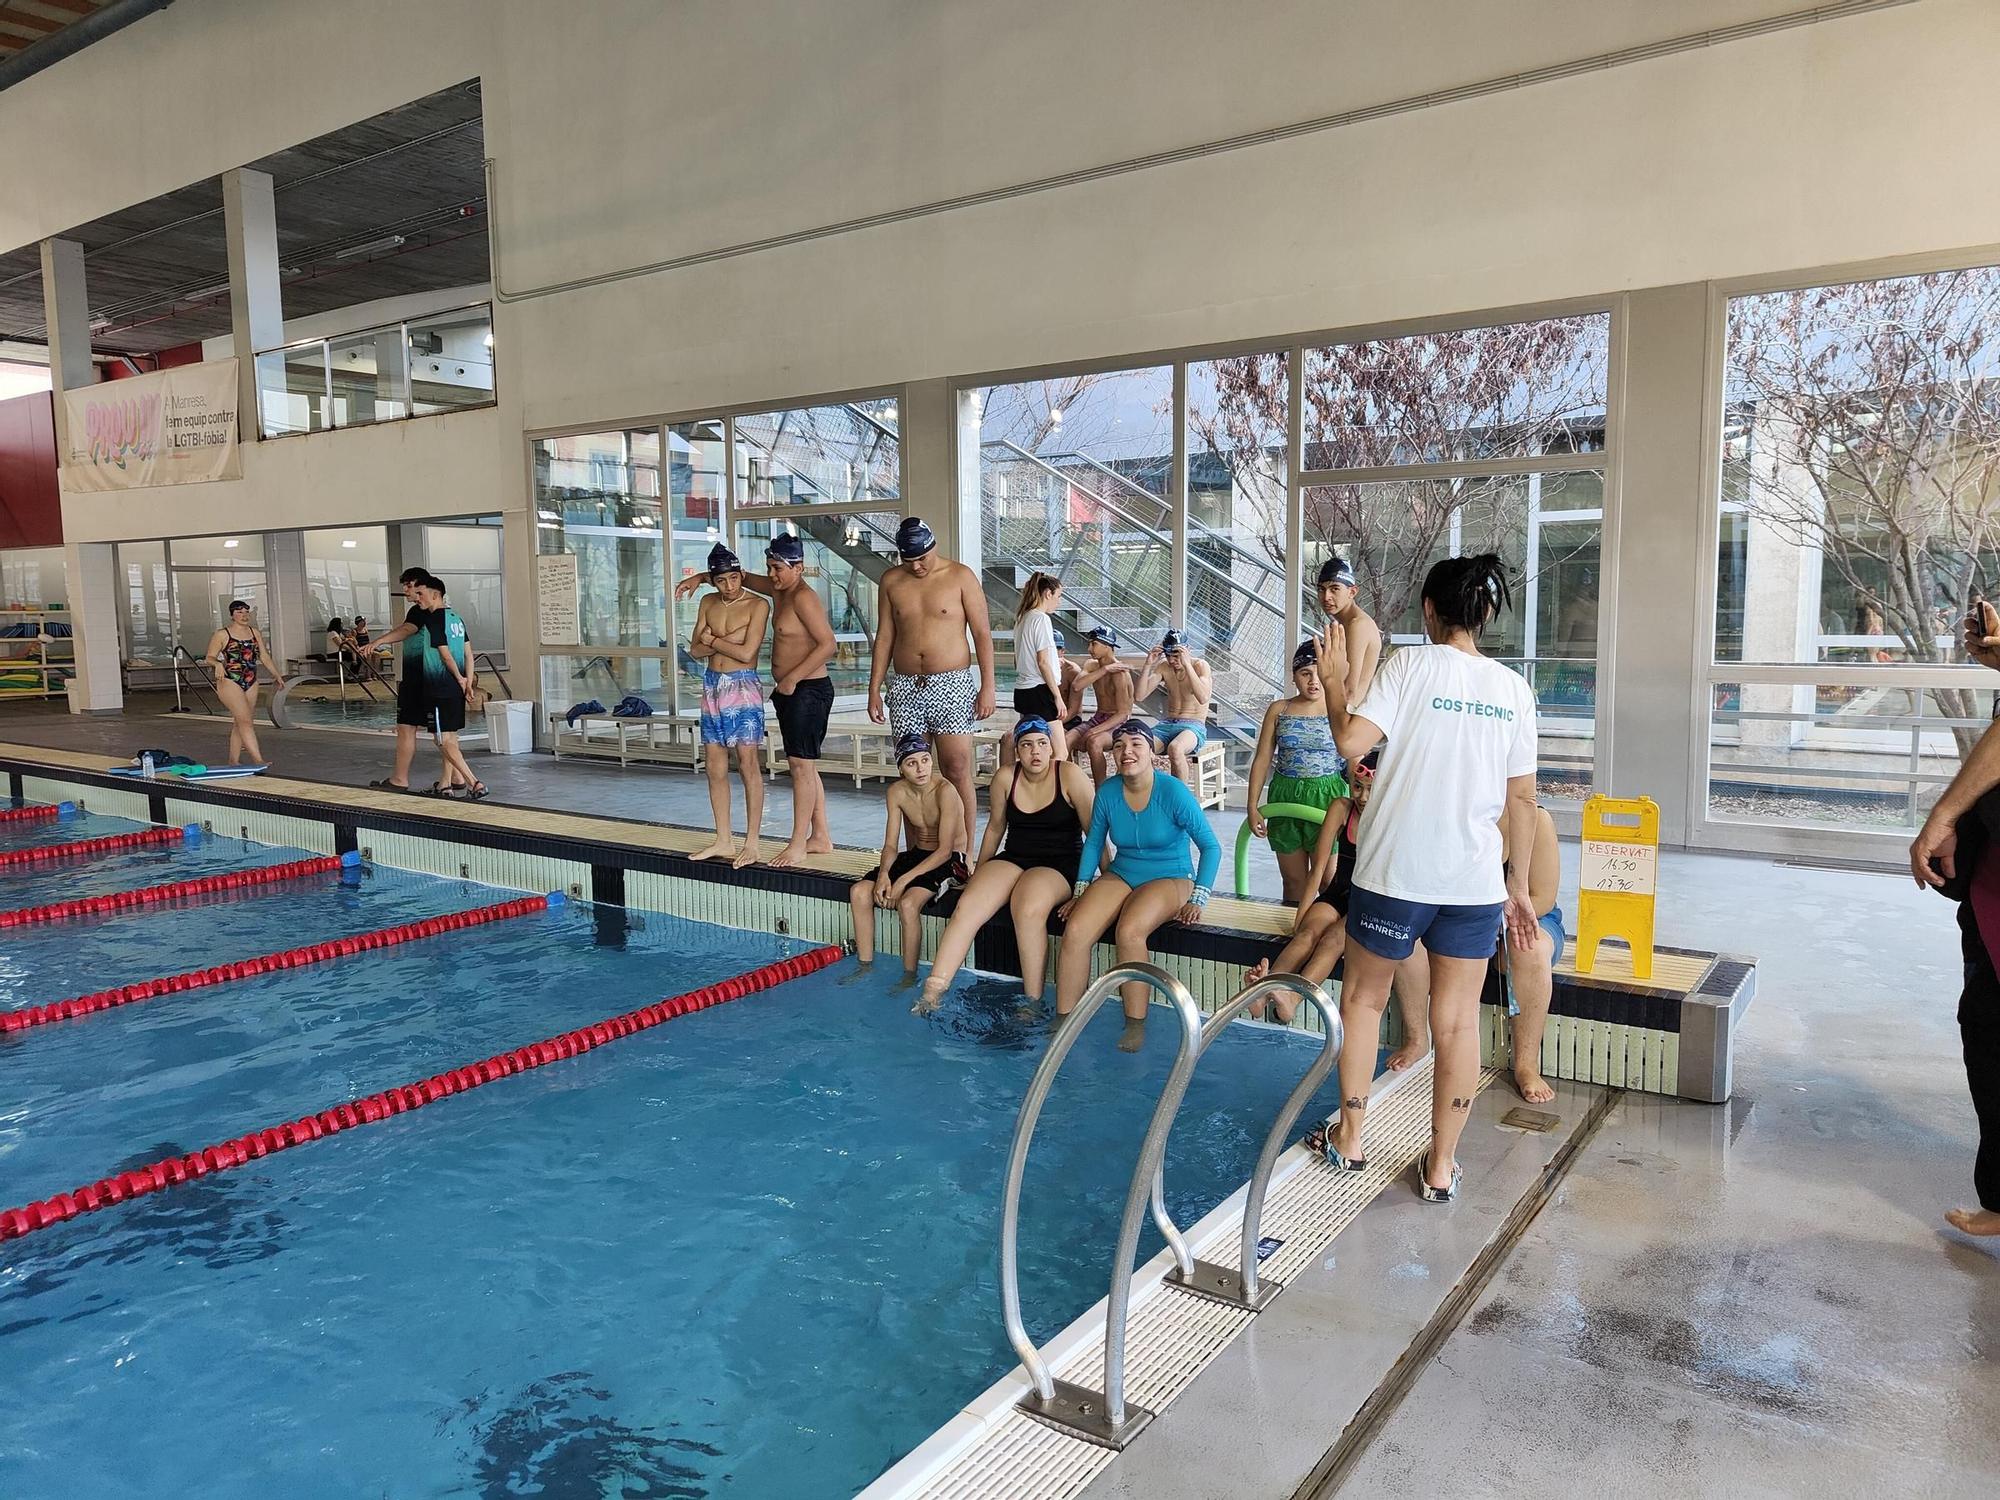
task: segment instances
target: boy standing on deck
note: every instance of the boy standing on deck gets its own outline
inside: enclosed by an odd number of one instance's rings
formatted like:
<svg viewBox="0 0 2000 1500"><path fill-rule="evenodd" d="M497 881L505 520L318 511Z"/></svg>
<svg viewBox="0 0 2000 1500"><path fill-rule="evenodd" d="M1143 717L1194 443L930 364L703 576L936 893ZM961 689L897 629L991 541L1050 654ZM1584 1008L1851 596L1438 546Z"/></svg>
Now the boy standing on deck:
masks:
<svg viewBox="0 0 2000 1500"><path fill-rule="evenodd" d="M838 649L824 600L807 584L803 541L792 533L773 536L766 548L767 574L739 573L746 589L771 598L773 705L777 717L793 788L793 831L789 843L770 863L773 868L790 867L806 854L833 852L823 785L817 768L835 695L827 667ZM699 573L677 585L677 598L688 598L710 580Z"/></svg>
<svg viewBox="0 0 2000 1500"><path fill-rule="evenodd" d="M718 542L710 551L708 577L717 592L702 599L689 645L692 653L706 658L701 700L700 733L716 831L715 842L689 856L694 861L734 856L735 868L755 863L761 854L760 837L763 791L760 755L765 736L762 684L756 668L770 606L745 590L741 563L727 546ZM738 855L730 831L729 769L732 750L745 788L747 825L744 849Z"/></svg>
<svg viewBox="0 0 2000 1500"><path fill-rule="evenodd" d="M921 946L921 913L950 877L964 878L964 861L958 856L963 824L962 800L952 782L934 774L932 754L923 735L912 733L897 739L898 778L887 790L885 835L877 871L851 886L850 901L854 919L856 957L865 974L874 957L875 909L896 909L901 921L903 988L914 985Z"/></svg>

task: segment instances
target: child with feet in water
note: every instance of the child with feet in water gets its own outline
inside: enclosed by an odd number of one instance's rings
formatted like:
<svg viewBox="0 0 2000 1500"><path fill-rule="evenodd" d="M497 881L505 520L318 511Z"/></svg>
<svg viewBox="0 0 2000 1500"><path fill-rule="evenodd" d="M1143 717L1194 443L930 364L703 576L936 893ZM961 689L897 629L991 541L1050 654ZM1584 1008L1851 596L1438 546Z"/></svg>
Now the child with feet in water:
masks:
<svg viewBox="0 0 2000 1500"><path fill-rule="evenodd" d="M909 734L896 741L898 778L887 790L885 835L877 872L853 884L849 898L855 922L855 952L863 974L869 973L875 951L875 910L895 910L900 916L904 988L914 984L921 949L921 912L963 863L959 856L964 818L961 797L951 782L935 774L930 749L923 735Z"/></svg>

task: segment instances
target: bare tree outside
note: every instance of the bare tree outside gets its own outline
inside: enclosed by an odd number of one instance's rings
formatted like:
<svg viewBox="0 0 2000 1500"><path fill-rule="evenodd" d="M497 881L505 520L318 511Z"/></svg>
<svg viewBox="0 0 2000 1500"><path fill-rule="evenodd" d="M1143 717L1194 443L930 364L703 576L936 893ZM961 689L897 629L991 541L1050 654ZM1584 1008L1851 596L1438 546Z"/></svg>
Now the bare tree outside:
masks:
<svg viewBox="0 0 2000 1500"><path fill-rule="evenodd" d="M1954 632L1973 592L2000 587L1995 548L2000 526L2000 268L1980 269L1740 297L1729 307L1729 402L1743 436L1730 455L1729 485L1756 519L1820 560L1820 600L1826 633L1885 637L1860 658L1939 664L1961 660ZM1941 713L1954 720L1973 720L1978 710L1971 690L1932 691ZM1953 728L1962 754L1977 737L1978 728L1962 723Z"/></svg>

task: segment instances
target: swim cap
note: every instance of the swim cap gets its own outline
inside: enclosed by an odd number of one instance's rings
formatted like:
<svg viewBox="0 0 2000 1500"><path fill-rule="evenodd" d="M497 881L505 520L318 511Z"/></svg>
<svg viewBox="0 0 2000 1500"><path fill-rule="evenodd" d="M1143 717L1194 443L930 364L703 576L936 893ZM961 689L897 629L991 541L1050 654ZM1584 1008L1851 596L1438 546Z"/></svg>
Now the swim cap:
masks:
<svg viewBox="0 0 2000 1500"><path fill-rule="evenodd" d="M1351 563L1346 559L1336 556L1323 563L1318 574L1318 586L1337 585L1352 587L1357 586L1357 577Z"/></svg>
<svg viewBox="0 0 2000 1500"><path fill-rule="evenodd" d="M899 554L906 561L922 557L936 548L936 542L933 532L921 518L907 516L900 525L896 534L896 543Z"/></svg>
<svg viewBox="0 0 2000 1500"><path fill-rule="evenodd" d="M1019 720L1013 730L1013 738L1016 743L1028 735L1039 733L1052 739L1049 723L1043 717L1031 715Z"/></svg>
<svg viewBox="0 0 2000 1500"><path fill-rule="evenodd" d="M1317 642L1308 638L1296 648L1292 657L1292 669L1294 673L1314 665L1317 660Z"/></svg>
<svg viewBox="0 0 2000 1500"><path fill-rule="evenodd" d="M1179 633L1170 629L1165 634L1160 644L1163 654L1171 655L1185 650L1185 644Z"/></svg>
<svg viewBox="0 0 2000 1500"><path fill-rule="evenodd" d="M895 759L899 768L905 760L914 755L929 752L930 746L924 735L912 733L898 737L895 746Z"/></svg>
<svg viewBox="0 0 2000 1500"><path fill-rule="evenodd" d="M1152 740L1151 727L1138 718L1128 718L1117 726L1110 737L1114 741L1122 737L1135 735L1144 739L1150 747Z"/></svg>
<svg viewBox="0 0 2000 1500"><path fill-rule="evenodd" d="M768 559L791 565L803 565L805 554L802 540L795 534L785 533L772 537L765 550Z"/></svg>
<svg viewBox="0 0 2000 1500"><path fill-rule="evenodd" d="M1115 632L1107 627L1100 626L1092 629L1089 633L1087 638L1092 642L1103 644L1115 650L1118 644Z"/></svg>
<svg viewBox="0 0 2000 1500"><path fill-rule="evenodd" d="M718 543L711 548L708 558L708 572L713 575L741 572L742 568L739 558L726 544Z"/></svg>

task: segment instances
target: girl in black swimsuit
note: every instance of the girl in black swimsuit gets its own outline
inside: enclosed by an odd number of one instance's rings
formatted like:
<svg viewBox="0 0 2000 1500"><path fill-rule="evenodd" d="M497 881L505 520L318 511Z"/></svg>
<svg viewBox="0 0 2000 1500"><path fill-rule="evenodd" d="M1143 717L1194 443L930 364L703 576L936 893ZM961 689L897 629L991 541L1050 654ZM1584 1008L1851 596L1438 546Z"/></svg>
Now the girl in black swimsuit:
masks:
<svg viewBox="0 0 2000 1500"><path fill-rule="evenodd" d="M1055 759L1049 724L1037 717L1022 718L1014 730L1015 763L997 772L990 794L991 809L975 874L963 892L942 938L919 1004L920 1012L934 1010L962 965L980 928L1004 907L1012 912L1025 1000L1038 1003L1046 980L1049 913L1070 898L1080 863L1084 832L1093 811L1094 787L1088 775L1069 761Z"/></svg>

